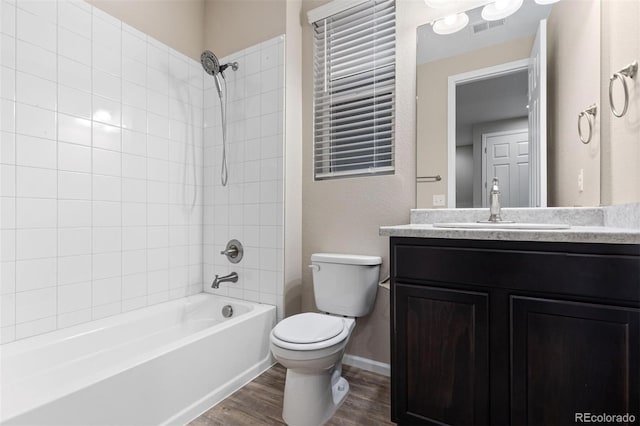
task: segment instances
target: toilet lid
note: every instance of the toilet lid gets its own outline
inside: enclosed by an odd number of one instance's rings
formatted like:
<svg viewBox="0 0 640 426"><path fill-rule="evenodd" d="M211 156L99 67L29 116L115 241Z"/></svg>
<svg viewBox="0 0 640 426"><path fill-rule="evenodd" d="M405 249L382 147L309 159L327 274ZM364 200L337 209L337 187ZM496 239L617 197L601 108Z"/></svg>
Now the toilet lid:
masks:
<svg viewBox="0 0 640 426"><path fill-rule="evenodd" d="M342 332L344 327L344 322L342 318L326 315L314 313L302 313L287 318L278 323L272 333L279 339L287 342L303 344L321 342L333 338Z"/></svg>

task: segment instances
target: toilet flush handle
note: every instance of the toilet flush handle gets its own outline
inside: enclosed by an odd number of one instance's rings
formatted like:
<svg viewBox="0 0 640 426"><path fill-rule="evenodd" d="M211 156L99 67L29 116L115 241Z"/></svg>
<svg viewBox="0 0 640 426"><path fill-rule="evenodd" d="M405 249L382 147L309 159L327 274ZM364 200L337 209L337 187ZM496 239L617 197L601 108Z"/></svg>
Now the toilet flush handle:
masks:
<svg viewBox="0 0 640 426"><path fill-rule="evenodd" d="M320 266L315 264L310 264L312 265L308 265L309 268L316 272L320 271Z"/></svg>

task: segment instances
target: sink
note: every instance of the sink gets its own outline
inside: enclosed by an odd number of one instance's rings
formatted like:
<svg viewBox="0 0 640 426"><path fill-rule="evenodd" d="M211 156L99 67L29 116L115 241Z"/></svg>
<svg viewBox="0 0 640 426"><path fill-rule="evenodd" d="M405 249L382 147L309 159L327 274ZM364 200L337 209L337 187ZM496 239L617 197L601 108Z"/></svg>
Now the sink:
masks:
<svg viewBox="0 0 640 426"><path fill-rule="evenodd" d="M535 223L514 223L504 222L500 223L472 222L453 222L449 223L434 223L433 228L453 228L476 229L481 229L485 230L489 229L526 230L554 230L569 229L571 225L561 224Z"/></svg>

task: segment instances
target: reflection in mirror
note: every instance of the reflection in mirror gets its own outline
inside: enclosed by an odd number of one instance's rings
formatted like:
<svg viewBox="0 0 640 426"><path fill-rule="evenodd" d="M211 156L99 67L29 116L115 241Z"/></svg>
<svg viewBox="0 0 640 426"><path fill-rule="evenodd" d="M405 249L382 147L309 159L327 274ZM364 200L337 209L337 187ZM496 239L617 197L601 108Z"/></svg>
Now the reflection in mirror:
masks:
<svg viewBox="0 0 640 426"><path fill-rule="evenodd" d="M546 49L537 52L536 36L541 37L546 48L544 23L550 12L552 6L542 6L528 0L516 13L503 19L486 22L481 15L483 7L468 11L469 23L463 30L447 35L437 34L429 23L418 28L418 116L438 127L437 136L446 138L447 148L447 198L449 207L488 207L487 192L494 176L500 180L503 207L546 206L546 188L546 161L541 161L540 154L546 152L546 120L539 120L538 116L546 110L546 97L531 99L538 85L546 83ZM438 81L445 81L447 105L445 121L429 120L428 111L439 107L428 104L439 100L429 96L427 87ZM430 150L419 125L419 150ZM429 135L433 129L424 129Z"/></svg>

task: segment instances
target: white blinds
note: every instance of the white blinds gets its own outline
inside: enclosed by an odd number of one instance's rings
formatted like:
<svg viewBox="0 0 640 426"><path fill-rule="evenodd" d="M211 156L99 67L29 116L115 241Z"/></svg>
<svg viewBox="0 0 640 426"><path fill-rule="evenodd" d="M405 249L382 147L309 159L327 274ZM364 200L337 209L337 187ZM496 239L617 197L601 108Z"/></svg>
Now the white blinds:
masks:
<svg viewBox="0 0 640 426"><path fill-rule="evenodd" d="M314 35L314 164L315 178L320 179L369 174L392 173L394 169L395 83L395 0L369 0L349 9L313 23Z"/></svg>

